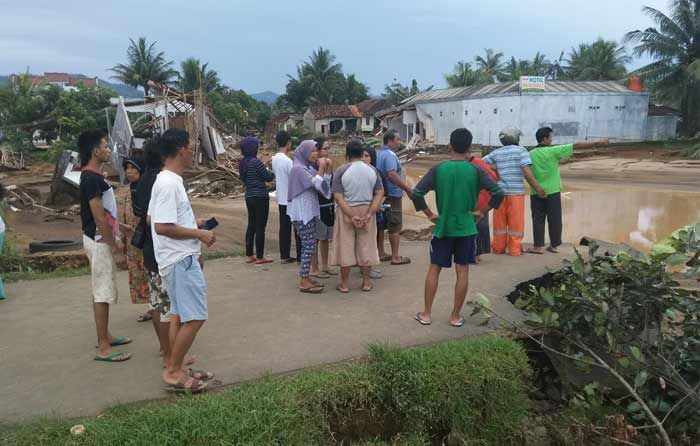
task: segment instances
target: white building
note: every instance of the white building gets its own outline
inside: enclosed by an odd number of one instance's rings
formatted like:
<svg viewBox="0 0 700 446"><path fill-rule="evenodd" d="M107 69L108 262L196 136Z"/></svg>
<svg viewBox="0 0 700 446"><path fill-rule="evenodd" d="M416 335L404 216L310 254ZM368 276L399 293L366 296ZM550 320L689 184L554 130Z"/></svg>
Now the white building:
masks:
<svg viewBox="0 0 700 446"><path fill-rule="evenodd" d="M310 106L306 111L303 118L305 127L316 134L328 136L343 131L350 133L357 132L360 128L360 121L362 116L356 105L318 105L314 106Z"/></svg>
<svg viewBox="0 0 700 446"><path fill-rule="evenodd" d="M473 133L475 145L499 146L498 133L506 127L516 127L523 131L522 145L536 145L535 133L538 128L546 126L552 127L558 144L590 139L607 138L614 142L646 140L647 136L649 101L648 93L631 90L616 82L586 82L542 81L542 91L521 91L521 83L516 81L477 86L426 91L405 100L396 107L381 113L382 125L398 130L403 138L409 140L416 132L423 139L438 145L448 145L450 133L457 128L466 127ZM672 133L669 126L657 127L654 132L656 138L663 139L675 136L675 128Z"/></svg>

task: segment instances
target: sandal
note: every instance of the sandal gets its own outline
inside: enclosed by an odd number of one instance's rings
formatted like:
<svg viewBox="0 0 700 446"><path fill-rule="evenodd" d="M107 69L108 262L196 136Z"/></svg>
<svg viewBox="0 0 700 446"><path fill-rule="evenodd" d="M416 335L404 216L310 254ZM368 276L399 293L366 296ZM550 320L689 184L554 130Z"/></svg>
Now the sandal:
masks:
<svg viewBox="0 0 700 446"><path fill-rule="evenodd" d="M132 342L132 339L129 338L124 336L116 336L118 337L114 337L110 343L110 346L119 346L128 344ZM99 345L95 345L95 348L99 348Z"/></svg>
<svg viewBox="0 0 700 446"><path fill-rule="evenodd" d="M420 324L425 326L430 325L431 325L432 321L427 321L422 319L421 314L419 311L414 317L414 319L420 323Z"/></svg>
<svg viewBox="0 0 700 446"><path fill-rule="evenodd" d="M533 248L528 248L528 249L524 251L524 253L531 254L541 255L545 253L543 252L537 251Z"/></svg>
<svg viewBox="0 0 700 446"><path fill-rule="evenodd" d="M399 262L391 262L391 265L406 265L411 263L411 259L406 257L400 257L400 258Z"/></svg>
<svg viewBox="0 0 700 446"><path fill-rule="evenodd" d="M118 351L106 356L95 356L94 361L112 362L121 362L131 359L131 355L128 353Z"/></svg>
<svg viewBox="0 0 700 446"><path fill-rule="evenodd" d="M189 373L184 373L178 382L174 385L167 385L164 390L170 393L191 394L195 394L200 393L209 386L207 385L209 384L201 380L194 379ZM187 386L187 383L190 378L193 378L189 386Z"/></svg>
<svg viewBox="0 0 700 446"><path fill-rule="evenodd" d="M149 313L151 312L147 312L138 316L137 321L138 322L146 322L152 320L152 315Z"/></svg>
<svg viewBox="0 0 700 446"><path fill-rule="evenodd" d="M341 293L346 294L350 292L350 289L348 288L344 289L339 285L337 285L336 288L337 291Z"/></svg>
<svg viewBox="0 0 700 446"><path fill-rule="evenodd" d="M314 286L323 288L326 285L322 283L314 280L310 280Z"/></svg>
<svg viewBox="0 0 700 446"><path fill-rule="evenodd" d="M364 286L360 289L364 292L369 292L373 290L373 285L370 285L367 287Z"/></svg>
<svg viewBox="0 0 700 446"><path fill-rule="evenodd" d="M381 263L382 262L387 262L392 260L392 256L390 255L385 255L380 258Z"/></svg>
<svg viewBox="0 0 700 446"><path fill-rule="evenodd" d="M329 270L323 270L322 273L324 273L330 276L334 276L338 275L338 272Z"/></svg>
<svg viewBox="0 0 700 446"><path fill-rule="evenodd" d="M259 259L255 260L254 264L257 265L261 265L271 263L273 263L273 260L265 258L261 259Z"/></svg>
<svg viewBox="0 0 700 446"><path fill-rule="evenodd" d="M300 286L299 290L300 292L305 293L318 294L322 293L324 288L320 286L311 286L313 287L301 288Z"/></svg>
<svg viewBox="0 0 700 446"><path fill-rule="evenodd" d="M465 324L465 320L464 317L460 317L460 319L455 323L450 322L450 326L458 328L461 327Z"/></svg>
<svg viewBox="0 0 700 446"><path fill-rule="evenodd" d="M310 274L310 277L313 277L321 279L326 279L330 278L330 275L324 272L320 272L318 273L314 273Z"/></svg>
<svg viewBox="0 0 700 446"><path fill-rule="evenodd" d="M188 369L188 374L192 377L197 380L203 381L207 381L212 379L214 378L214 374L210 372L198 370L195 370L191 368Z"/></svg>

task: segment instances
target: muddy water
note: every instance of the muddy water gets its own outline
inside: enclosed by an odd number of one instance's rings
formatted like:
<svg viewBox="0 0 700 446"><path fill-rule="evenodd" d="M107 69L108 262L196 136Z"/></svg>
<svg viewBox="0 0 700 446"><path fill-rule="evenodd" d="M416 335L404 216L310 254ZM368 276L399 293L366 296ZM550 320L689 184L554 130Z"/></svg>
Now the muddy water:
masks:
<svg viewBox="0 0 700 446"><path fill-rule="evenodd" d="M584 183L569 183L565 183L565 192L562 199L564 217L563 241L577 244L582 237L587 236L618 243L627 243L641 250L648 250L653 243L666 237L679 227L692 223L700 222L700 192L689 192L670 189L618 186L606 184ZM416 213L410 201L404 198L404 213L407 228L413 229L423 227L428 224L422 213ZM405 170L409 183L413 185L419 180L425 169L407 166ZM532 225L528 196L526 206L526 230L525 243L532 243ZM428 200L434 210L434 194L429 194Z"/></svg>

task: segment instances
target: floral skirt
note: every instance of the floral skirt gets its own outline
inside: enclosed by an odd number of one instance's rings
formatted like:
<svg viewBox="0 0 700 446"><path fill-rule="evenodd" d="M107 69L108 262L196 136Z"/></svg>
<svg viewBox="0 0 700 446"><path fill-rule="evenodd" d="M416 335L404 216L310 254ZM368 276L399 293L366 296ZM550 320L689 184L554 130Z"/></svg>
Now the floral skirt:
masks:
<svg viewBox="0 0 700 446"><path fill-rule="evenodd" d="M144 264L143 252L130 244L126 248L126 260L128 272L130 292L131 301L135 304L149 304L150 300L150 291L148 274Z"/></svg>

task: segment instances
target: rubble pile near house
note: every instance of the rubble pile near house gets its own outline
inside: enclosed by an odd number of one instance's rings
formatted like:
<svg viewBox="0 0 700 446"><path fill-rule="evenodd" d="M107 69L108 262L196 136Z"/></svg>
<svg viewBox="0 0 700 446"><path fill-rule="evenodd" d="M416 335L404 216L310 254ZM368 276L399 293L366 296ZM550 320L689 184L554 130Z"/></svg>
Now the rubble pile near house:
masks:
<svg viewBox="0 0 700 446"><path fill-rule="evenodd" d="M187 186L187 190L192 198L238 198L244 194L243 184L238 172L238 164L241 158L240 149L238 142L233 140L225 145L225 153L219 155L216 162L212 168L206 169L202 173L201 169L187 173L185 181Z"/></svg>

